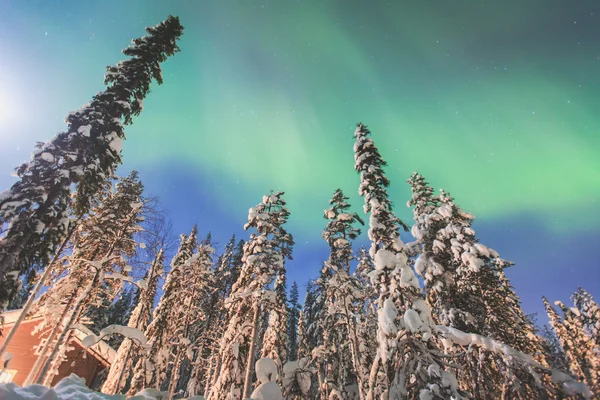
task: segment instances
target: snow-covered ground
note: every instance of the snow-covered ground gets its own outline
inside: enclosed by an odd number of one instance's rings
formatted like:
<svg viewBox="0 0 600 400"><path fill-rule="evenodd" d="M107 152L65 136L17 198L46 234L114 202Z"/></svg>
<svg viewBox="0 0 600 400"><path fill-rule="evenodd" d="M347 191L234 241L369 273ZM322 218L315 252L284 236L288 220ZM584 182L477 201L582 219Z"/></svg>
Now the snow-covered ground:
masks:
<svg viewBox="0 0 600 400"><path fill-rule="evenodd" d="M160 392L155 389L144 389L131 398L123 395L109 395L93 391L85 385L85 380L72 373L70 376L62 379L55 387L51 388L41 385L32 385L22 388L13 383L0 384L0 400L31 400L35 399L50 400L167 400L169 397L167 392ZM270 359L264 358L257 361L256 366L256 374L261 384L256 389L248 400L283 400L281 389L276 382L277 376L277 365ZM300 367L299 361L287 363L284 369L288 372L287 381L291 381ZM204 400L203 396L194 396L186 400ZM310 386L310 380L302 385L307 391ZM304 358L300 363L305 364Z"/></svg>
<svg viewBox="0 0 600 400"><path fill-rule="evenodd" d="M13 383L0 384L0 399L5 400L31 400L35 399L46 400L147 400L168 400L168 394L160 392L154 389L144 389L136 395L132 397L127 397L123 395L108 395L91 390L85 384L83 379L72 373L70 376L61 380L55 387L51 388L41 385L32 385L22 388ZM195 396L187 400L203 400L203 397Z"/></svg>

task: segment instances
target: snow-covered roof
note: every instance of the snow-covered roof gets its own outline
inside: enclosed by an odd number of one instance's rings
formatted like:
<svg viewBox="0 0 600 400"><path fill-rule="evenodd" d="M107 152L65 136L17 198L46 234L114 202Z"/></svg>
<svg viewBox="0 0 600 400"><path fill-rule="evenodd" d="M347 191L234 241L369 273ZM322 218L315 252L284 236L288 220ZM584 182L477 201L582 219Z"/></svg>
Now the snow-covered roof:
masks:
<svg viewBox="0 0 600 400"><path fill-rule="evenodd" d="M116 355L116 351L104 341L100 341L87 349L89 352L94 354L96 357L101 359L110 364L114 361ZM22 309L5 311L2 315L5 325L14 324L22 313ZM94 333L83 325L79 324L73 329L75 340L76 338L80 344L85 337ZM27 323L40 319L42 317L33 315L22 322Z"/></svg>
<svg viewBox="0 0 600 400"><path fill-rule="evenodd" d="M16 309L18 310L14 310L6 311L0 315L4 318L4 324L11 324L15 323L21 314L22 310L23 309ZM29 321L41 318L42 317L38 317L34 316L34 317L27 318L26 321Z"/></svg>
<svg viewBox="0 0 600 400"><path fill-rule="evenodd" d="M112 364L116 356L116 351L104 341L100 340L95 344L89 347L88 350L106 361L107 363ZM77 340L81 343L86 336L93 334L91 330L82 325L78 325L74 331L74 335Z"/></svg>

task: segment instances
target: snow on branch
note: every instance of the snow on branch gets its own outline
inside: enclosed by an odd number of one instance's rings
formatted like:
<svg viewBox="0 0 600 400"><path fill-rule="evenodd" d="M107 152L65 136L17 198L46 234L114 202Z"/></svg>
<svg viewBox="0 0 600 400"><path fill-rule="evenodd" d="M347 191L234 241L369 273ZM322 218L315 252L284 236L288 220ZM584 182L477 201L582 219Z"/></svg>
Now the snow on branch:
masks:
<svg viewBox="0 0 600 400"><path fill-rule="evenodd" d="M591 394L589 388L583 383L577 381L567 374L554 369L547 368L534 360L532 356L521 352L505 344L488 337L472 333L466 333L455 328L441 325L437 325L436 330L443 338L442 340L446 348L450 347L454 344L464 347L469 346L477 346L488 351L513 358L519 362L528 366L534 367L550 373L554 383L561 384L566 393L570 395L580 394L586 398L591 398Z"/></svg>
<svg viewBox="0 0 600 400"><path fill-rule="evenodd" d="M105 337L110 336L114 334L119 334L125 337L138 342L144 348L148 347L146 338L143 332L138 329L126 326L118 325L110 325L100 331L99 335L91 334L85 337L82 341L83 346L87 348L92 346L101 341Z"/></svg>
<svg viewBox="0 0 600 400"><path fill-rule="evenodd" d="M146 280L142 279L135 281L134 281L133 277L129 276L126 276L116 272L114 272L105 275L105 279L113 279L125 281L133 284L140 288L140 289L147 290L148 286Z"/></svg>

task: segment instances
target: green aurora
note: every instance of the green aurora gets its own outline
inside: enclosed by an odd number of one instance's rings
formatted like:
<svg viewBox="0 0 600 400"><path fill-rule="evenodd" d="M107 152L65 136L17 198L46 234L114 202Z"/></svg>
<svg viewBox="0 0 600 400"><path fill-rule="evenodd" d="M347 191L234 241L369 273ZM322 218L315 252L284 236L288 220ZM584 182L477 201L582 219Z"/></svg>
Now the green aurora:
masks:
<svg viewBox="0 0 600 400"><path fill-rule="evenodd" d="M16 27L17 42L2 34L0 41L4 48L16 52L20 39L38 43L22 55L24 70L1 61L0 70L14 74L0 83L28 80L26 60L52 53L46 69L47 93L60 92L66 100L56 99L50 119L61 129L61 117L74 107L73 97L84 103L91 93L101 89L103 67L120 59L119 50L146 25L156 23L170 13L180 15L186 30L181 43L182 52L165 65L165 86L154 88L143 113L129 129L124 154L127 167L145 170L173 164L201 170L208 178L201 185L216 197L223 211L250 207L269 188L286 190L294 223L303 228L322 227L322 210L336 186L353 195L353 205L361 202L355 194L358 180L353 170L352 134L356 121L366 122L390 167L391 193L401 216L410 219L410 212L404 205L410 193L405 181L414 169L425 175L434 186L449 190L463 208L489 221L520 213L530 214L555 232L598 226L600 185L600 98L594 78L599 66L597 16L592 11L584 18L562 2L522 1L472 3L468 1L375 2L357 1L280 1L161 2L135 1L85 4L85 19L78 17L84 6L61 3L44 10L39 2L30 2L27 7L3 6ZM97 24L113 19L113 27ZM48 136L48 129L34 139ZM61 71L60 62L70 65Z"/></svg>

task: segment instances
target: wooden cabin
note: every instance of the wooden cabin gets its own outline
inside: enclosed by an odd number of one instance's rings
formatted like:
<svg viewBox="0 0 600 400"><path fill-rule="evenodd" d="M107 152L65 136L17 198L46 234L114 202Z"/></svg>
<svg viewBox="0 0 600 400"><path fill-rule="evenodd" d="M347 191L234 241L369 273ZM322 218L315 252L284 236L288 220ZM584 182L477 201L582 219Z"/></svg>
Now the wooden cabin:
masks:
<svg viewBox="0 0 600 400"><path fill-rule="evenodd" d="M51 386L53 386L63 378L73 373L84 379L89 387L97 386L97 381L103 376L114 359L116 352L106 343L102 341L87 349L82 344L82 339L92 332L83 327L74 330L71 336L70 347L74 348L67 353L68 359L59 368L59 374L54 377ZM16 334L9 344L6 352L12 353L12 358L7 367L0 372L0 383L13 382L22 386L38 357L34 353L34 347L40 343L41 339L40 333L33 335L34 327L40 322L40 317L31 317L21 323ZM2 329L3 334L0 338L0 345L20 315L22 310L14 310L3 313L4 325Z"/></svg>

